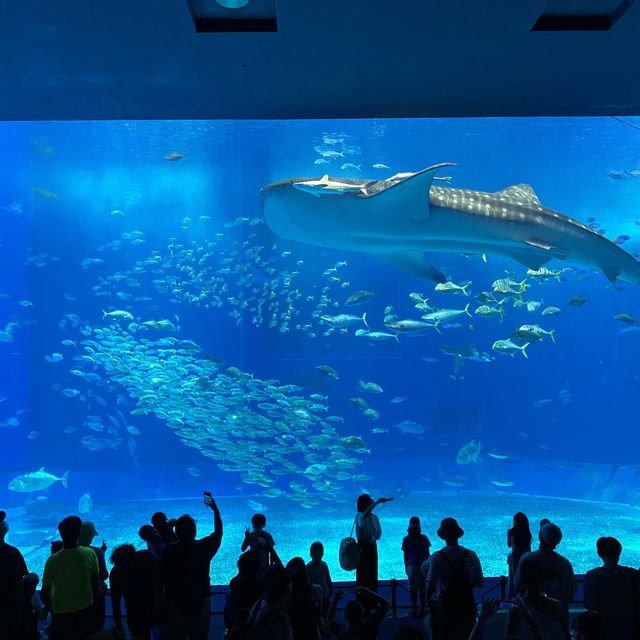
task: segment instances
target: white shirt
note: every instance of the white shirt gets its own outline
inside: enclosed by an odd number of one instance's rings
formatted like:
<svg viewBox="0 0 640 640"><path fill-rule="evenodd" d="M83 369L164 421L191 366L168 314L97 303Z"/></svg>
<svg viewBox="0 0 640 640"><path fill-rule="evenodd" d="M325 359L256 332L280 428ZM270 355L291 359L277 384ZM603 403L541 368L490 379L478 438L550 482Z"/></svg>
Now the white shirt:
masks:
<svg viewBox="0 0 640 640"><path fill-rule="evenodd" d="M359 542L367 542L380 540L381 534L381 528L379 520L375 514L371 512L365 517L359 512L356 516L355 520L356 524L355 529L356 537Z"/></svg>

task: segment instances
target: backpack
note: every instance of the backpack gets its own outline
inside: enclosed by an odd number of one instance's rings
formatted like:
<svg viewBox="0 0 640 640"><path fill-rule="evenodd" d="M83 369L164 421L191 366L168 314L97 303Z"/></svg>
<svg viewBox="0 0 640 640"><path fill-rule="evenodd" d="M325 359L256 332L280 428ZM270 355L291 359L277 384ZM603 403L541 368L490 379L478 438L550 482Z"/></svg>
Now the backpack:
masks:
<svg viewBox="0 0 640 640"><path fill-rule="evenodd" d="M441 552L441 556L450 569L447 581L443 583L441 594L439 601L441 611L445 614L471 614L475 615L476 609L476 605L474 596L468 573L465 567L465 561L468 555L468 550L465 549L459 562L455 565L445 552Z"/></svg>

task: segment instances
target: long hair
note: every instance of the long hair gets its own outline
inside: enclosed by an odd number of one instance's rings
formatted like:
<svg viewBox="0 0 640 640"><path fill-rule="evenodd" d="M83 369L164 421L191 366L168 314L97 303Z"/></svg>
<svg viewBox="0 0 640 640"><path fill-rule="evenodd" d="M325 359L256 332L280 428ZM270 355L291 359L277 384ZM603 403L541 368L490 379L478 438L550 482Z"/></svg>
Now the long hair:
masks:
<svg viewBox="0 0 640 640"><path fill-rule="evenodd" d="M532 537L528 518L523 512L517 512L513 517L513 525L511 532L512 541L514 545L522 546L531 545Z"/></svg>
<svg viewBox="0 0 640 640"><path fill-rule="evenodd" d="M358 513L362 513L369 507L373 500L369 494L365 493L359 496L357 500L357 509Z"/></svg>

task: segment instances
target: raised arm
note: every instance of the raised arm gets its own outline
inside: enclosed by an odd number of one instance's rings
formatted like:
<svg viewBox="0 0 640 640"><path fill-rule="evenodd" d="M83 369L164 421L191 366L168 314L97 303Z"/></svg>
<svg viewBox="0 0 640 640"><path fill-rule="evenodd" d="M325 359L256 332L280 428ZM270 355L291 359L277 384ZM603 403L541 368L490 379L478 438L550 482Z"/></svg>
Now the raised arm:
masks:
<svg viewBox="0 0 640 640"><path fill-rule="evenodd" d="M379 504L381 504L392 501L394 499L393 497L387 498L382 497L378 499L370 504L367 508L362 514L363 518L373 511L374 508Z"/></svg>

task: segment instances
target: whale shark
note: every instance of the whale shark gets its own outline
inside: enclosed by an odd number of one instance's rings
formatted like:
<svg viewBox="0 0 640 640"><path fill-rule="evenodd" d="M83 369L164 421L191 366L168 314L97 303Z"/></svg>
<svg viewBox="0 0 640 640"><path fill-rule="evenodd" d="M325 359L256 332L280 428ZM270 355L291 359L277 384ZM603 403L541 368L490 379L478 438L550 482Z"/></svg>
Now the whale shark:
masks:
<svg viewBox="0 0 640 640"><path fill-rule="evenodd" d="M542 205L533 188L527 184L515 184L494 193L433 185L437 171L456 163L440 163L414 173L403 173L384 180L373 180L321 177L283 179L262 188L262 207L266 224L276 234L285 238L328 248L367 253L396 267L433 281L442 282L447 280L440 271L425 261L424 254L431 252L453 252L467 255L493 253L502 254L533 270L555 259L586 265L601 271L612 283L618 279L640 284L640 262L622 248L579 221Z"/></svg>

